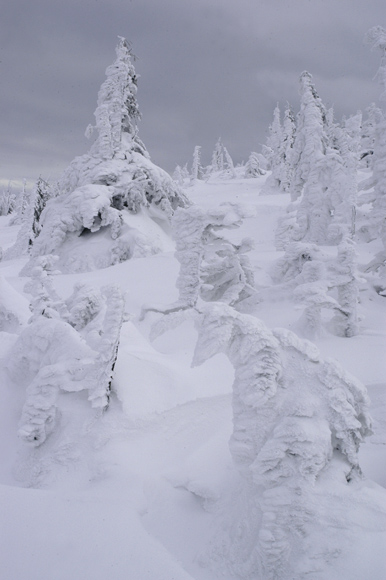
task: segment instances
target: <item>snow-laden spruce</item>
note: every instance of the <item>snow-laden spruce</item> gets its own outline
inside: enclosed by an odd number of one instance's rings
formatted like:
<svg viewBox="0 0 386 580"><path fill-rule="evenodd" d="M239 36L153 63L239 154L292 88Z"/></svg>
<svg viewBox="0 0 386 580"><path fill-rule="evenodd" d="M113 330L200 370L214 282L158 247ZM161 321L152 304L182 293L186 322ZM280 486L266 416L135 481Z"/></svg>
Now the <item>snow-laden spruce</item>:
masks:
<svg viewBox="0 0 386 580"><path fill-rule="evenodd" d="M300 242L289 243L283 256L276 261L272 267L271 276L276 285L264 291L260 290L260 298L266 300L284 299L292 300L304 309L298 324L297 331L306 338L313 339L319 337L326 328L334 334L344 337L351 337L359 333L358 315L359 287L360 280L357 269L357 258L354 241L347 235L337 248L336 254L327 254L315 244ZM335 314L326 326L322 324L322 314L326 309L331 311Z"/></svg>
<svg viewBox="0 0 386 580"><path fill-rule="evenodd" d="M95 112L96 125L87 129L90 136L94 128L98 136L88 153L74 159L59 181L59 196L49 202L41 217L40 224L41 230L33 244L32 257L53 253L60 255L59 268L65 271L83 271L108 266L138 255L142 256L160 251L163 247L164 230L169 231L170 219L175 209L188 204L187 198L167 173L151 162L148 152L138 135L138 123L140 116L137 100L137 78L132 60L133 56L129 44L122 37L116 49L117 59L106 70L106 79L99 91L97 108ZM87 259L80 259L77 238L86 233L96 234L94 244L99 236L101 244Z"/></svg>
<svg viewBox="0 0 386 580"><path fill-rule="evenodd" d="M51 185L40 176L37 181L33 189L27 196L25 192L21 192L20 221L21 225L15 243L5 252L4 257L5 260L16 258L28 254L30 251L35 239L41 231L41 215L49 199L55 197L56 193Z"/></svg>
<svg viewBox="0 0 386 580"><path fill-rule="evenodd" d="M238 244L233 243L224 236L224 230L238 228L242 223L245 214L239 205L224 203L219 208L206 211L194 205L188 208L180 208L173 217L173 234L176 245L176 257L180 265L176 286L179 291L178 301L168 306L152 305L144 305L143 312L152 311L169 313L194 307L200 299L207 301L220 301L241 309L245 308L252 301L257 300L257 292L255 288L253 270L246 254L252 249L252 240L246 237Z"/></svg>
<svg viewBox="0 0 386 580"><path fill-rule="evenodd" d="M86 390L92 406L99 412L108 407L121 327L124 319L124 299L119 287L107 286L100 292L81 285L76 286L72 295L66 300L60 299L53 286L54 266L57 258L53 256L44 256L37 259L25 288L32 296L31 306L32 314L28 324L21 332L10 352L7 367L13 381L26 389L26 398L20 423L19 436L26 442L36 446L41 445L53 430L60 417L57 403L60 391L75 392Z"/></svg>
<svg viewBox="0 0 386 580"><path fill-rule="evenodd" d="M335 491L338 481L343 502L349 498L349 482L361 475L357 454L360 444L371 431L371 423L368 411L369 401L364 386L332 360L323 360L314 344L299 339L294 333L284 329L269 330L263 322L251 316L239 313L225 304L204 305L197 318L198 338L193 360L193 365L199 365L221 351L228 356L235 370L233 389L233 432L230 442L230 450L246 481L245 490L239 495L248 506L241 522L237 511L232 525L238 532L229 531L224 536L228 545L221 544L221 551L236 575L274 580L280 578L299 578L303 567L312 566L312 550L306 551L307 531L318 525L319 512L329 511L329 494ZM340 513L335 515L335 525L345 527L345 508L343 503ZM316 553L314 564L321 558Z"/></svg>
<svg viewBox="0 0 386 580"><path fill-rule="evenodd" d="M361 229L365 234L368 241L379 239L382 243L382 248L367 267L367 271L377 273L378 279L374 284L380 294L384 295L386 291L386 115L384 110L376 109L373 113L373 153L371 161L372 172L371 177L360 184L360 188L366 191L365 195L360 198L364 204L371 203L371 208L365 219ZM374 49L381 50L381 62L376 77L383 89L379 99L386 102L386 30L378 25L369 30L366 36L366 41Z"/></svg>
<svg viewBox="0 0 386 580"><path fill-rule="evenodd" d="M261 194L268 194L280 192L289 192L293 170L293 147L296 131L295 119L291 108L288 105L284 113L283 125L281 124L279 107L277 106L274 111L274 119L272 124L269 129L269 135L267 140L267 144L263 147L263 151L269 163L271 173L268 177L261 191Z"/></svg>
<svg viewBox="0 0 386 580"><path fill-rule="evenodd" d="M289 186L292 202L287 210L287 215L281 218L276 235L276 249L284 249L290 241L305 241L323 245L338 245L347 235L354 237L357 201L357 172L360 154L361 117L360 113L345 120L340 126L333 121L333 110L327 111L317 94L310 74L306 72L301 75L300 82L301 105L295 139L290 157L292 163L288 164L283 159L281 163L282 171Z"/></svg>

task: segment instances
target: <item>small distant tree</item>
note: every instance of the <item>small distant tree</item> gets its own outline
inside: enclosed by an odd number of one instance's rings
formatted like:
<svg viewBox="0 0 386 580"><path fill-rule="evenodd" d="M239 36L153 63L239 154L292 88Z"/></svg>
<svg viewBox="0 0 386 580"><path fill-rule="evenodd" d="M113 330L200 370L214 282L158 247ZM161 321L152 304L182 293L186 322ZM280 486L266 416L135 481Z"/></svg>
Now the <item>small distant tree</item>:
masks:
<svg viewBox="0 0 386 580"><path fill-rule="evenodd" d="M184 184L184 180L183 171L180 165L177 165L173 173L172 177L175 182L180 186L182 187Z"/></svg>
<svg viewBox="0 0 386 580"><path fill-rule="evenodd" d="M223 171L224 167L224 147L221 141L220 137L216 143L212 156L211 165L211 172L218 172Z"/></svg>
<svg viewBox="0 0 386 580"><path fill-rule="evenodd" d="M193 182L197 180L202 180L204 176L204 173L203 168L201 164L201 146L196 146L194 149L193 155L193 159L190 177L191 178L191 182Z"/></svg>
<svg viewBox="0 0 386 580"><path fill-rule="evenodd" d="M0 215L5 216L12 213L14 211L16 204L16 194L12 186L11 181L9 181L6 189L3 189L0 195Z"/></svg>
<svg viewBox="0 0 386 580"><path fill-rule="evenodd" d="M245 178L255 178L265 174L265 172L260 166L260 161L257 153L252 151L245 166L245 175L244 173Z"/></svg>
<svg viewBox="0 0 386 580"><path fill-rule="evenodd" d="M227 176L231 178L236 178L236 174L233 161L226 147L224 145L223 149L224 153L224 168Z"/></svg>
<svg viewBox="0 0 386 580"><path fill-rule="evenodd" d="M323 160L328 142L328 138L325 129L327 116L327 112L313 84L311 74L306 71L300 76L300 98L301 100L300 111L297 118L297 127L295 139L293 145L292 161L293 165L293 173L290 186L291 199L294 201L300 197L306 184L317 188L319 175L318 174L319 165ZM323 200L323 188L318 196Z"/></svg>
<svg viewBox="0 0 386 580"><path fill-rule="evenodd" d="M282 175L282 164L281 151L283 144L283 130L280 117L280 108L276 105L273 121L269 128L269 133L266 144L263 148L263 153L268 161L271 173L261 191L262 194L273 193L280 190Z"/></svg>

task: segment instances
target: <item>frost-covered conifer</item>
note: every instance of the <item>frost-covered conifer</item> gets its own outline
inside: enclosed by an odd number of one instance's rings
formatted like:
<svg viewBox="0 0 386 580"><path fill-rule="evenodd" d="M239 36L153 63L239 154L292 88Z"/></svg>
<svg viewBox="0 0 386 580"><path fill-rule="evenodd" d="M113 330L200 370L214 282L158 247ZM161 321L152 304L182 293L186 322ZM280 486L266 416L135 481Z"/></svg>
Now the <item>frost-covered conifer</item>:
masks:
<svg viewBox="0 0 386 580"><path fill-rule="evenodd" d="M245 166L245 171L244 178L255 178L265 174L265 172L260 166L260 161L257 152L251 152L247 162Z"/></svg>
<svg viewBox="0 0 386 580"><path fill-rule="evenodd" d="M222 143L221 139L220 137L216 143L212 156L211 165L211 172L219 172L223 171L224 167L224 147Z"/></svg>
<svg viewBox="0 0 386 580"><path fill-rule="evenodd" d="M337 260L331 264L330 268L333 273L333 282L337 289L337 298L340 308L336 313L332 321L333 329L336 334L346 337L351 337L357 335L359 331L357 308L358 310L359 293L357 263L357 259L354 240L347 238L338 246L338 251Z"/></svg>
<svg viewBox="0 0 386 580"><path fill-rule="evenodd" d="M25 283L24 291L32 296L30 307L32 313L31 322L43 316L47 318L62 318L67 321L68 316L68 312L64 302L57 293L54 287L53 277L55 274L55 266L59 257L52 255L47 255L36 258L34 265L29 274L31 278Z"/></svg>
<svg viewBox="0 0 386 580"><path fill-rule="evenodd" d="M371 202L372 206L367 218L366 228L368 239L381 239L383 246L382 250L378 252L374 259L368 266L367 270L377 272L381 279L380 293L384 293L386 286L386 116L384 111L379 110L375 112L375 122L374 151L372 161L372 174L371 178L362 184L362 189L373 190L368 197L366 196L365 202ZM379 26L375 26L367 34L366 39L373 49L379 49L381 52L381 63L377 74L377 78L383 89L380 99L386 102L386 30Z"/></svg>
<svg viewBox="0 0 386 580"><path fill-rule="evenodd" d="M14 381L26 386L26 400L23 408L19 432L20 437L26 442L38 446L42 444L55 427L58 414L58 395L61 390L72 392L87 390L92 407L100 411L106 409L109 403L114 368L118 349L120 332L124 316L124 300L121 290L113 286L104 287L101 294L90 288L87 298L85 288L79 286L68 300L64 301L59 298L52 286L52 267L54 263L54 257L41 257L25 290L33 295L32 307L33 313L28 325L24 328L11 351L7 367Z"/></svg>
<svg viewBox="0 0 386 580"><path fill-rule="evenodd" d="M274 116L273 121L269 128L269 133L266 144L263 148L263 153L269 163L269 166L271 173L262 189L261 193L264 194L276 192L280 190L282 175L282 163L281 152L283 141L283 130L280 118L280 109L277 105L274 111Z"/></svg>
<svg viewBox="0 0 386 580"><path fill-rule="evenodd" d="M281 172L280 187L283 192L289 192L293 171L293 149L296 132L296 127L295 118L291 107L288 105L284 113L282 132L282 142L280 151L281 163Z"/></svg>
<svg viewBox="0 0 386 580"><path fill-rule="evenodd" d="M191 171L190 176L191 182L193 182L197 180L202 180L204 175L203 166L202 168L201 161L201 146L195 146L193 154L193 158Z"/></svg>
<svg viewBox="0 0 386 580"><path fill-rule="evenodd" d="M263 148L264 154L270 165L270 168L273 172L273 169L276 164L279 154L280 149L282 142L282 128L281 124L280 115L281 115L279 106L277 105L274 110L272 123L269 127L268 131L268 135L266 144Z"/></svg>
<svg viewBox="0 0 386 580"><path fill-rule="evenodd" d="M172 177L175 182L181 187L184 185L184 178L183 171L180 165L177 165L173 173Z"/></svg>
<svg viewBox="0 0 386 580"><path fill-rule="evenodd" d="M300 94L301 102L300 109L297 119L297 127L292 156L293 172L290 188L291 198L294 201L300 197L306 183L310 181L314 187L317 185L316 181L318 177L317 172L317 167L323 159L328 140L325 130L326 117L327 113L325 108L313 85L312 76L307 72L303 72L300 78Z"/></svg>
<svg viewBox="0 0 386 580"><path fill-rule="evenodd" d="M254 286L253 272L246 254L251 248L251 240L245 239L238 245L231 242L224 237L221 231L227 228L237 227L241 224L242 218L236 207L232 208L226 206L205 213L201 208L195 206L177 211L174 217L174 237L176 241L176 257L180 264L180 269L176 284L179 291L179 302L189 307L194 306L199 298L209 301L223 301L234 306L238 306L245 300L256 294Z"/></svg>
<svg viewBox="0 0 386 580"><path fill-rule="evenodd" d="M6 189L3 189L0 195L0 215L5 216L13 212L15 208L16 204L16 195L11 182L9 182Z"/></svg>
<svg viewBox="0 0 386 580"><path fill-rule="evenodd" d="M358 190L357 174L360 154L360 142L361 112L343 121L342 126L334 125L332 129L331 145L326 152L326 172L328 176L326 196L330 210L330 221L327 231L326 241L332 244L338 244L348 236L353 239L356 227L357 198Z"/></svg>
<svg viewBox="0 0 386 580"><path fill-rule="evenodd" d="M94 408L105 409L108 407L112 388L112 382L118 351L121 329L124 319L124 314L125 304L123 295L119 287L113 286L107 286L101 290L105 305L105 310L102 324L98 332L100 338L93 341L93 347L96 352L95 362L87 378L89 396L88 398Z"/></svg>
<svg viewBox="0 0 386 580"><path fill-rule="evenodd" d="M54 196L52 189L48 183L40 176L37 180L32 198L34 200L33 215L32 231L35 239L38 236L41 230L41 225L40 221L41 215L49 199Z"/></svg>
<svg viewBox="0 0 386 580"><path fill-rule="evenodd" d="M88 154L74 159L59 181L58 196L48 202L41 215L41 224L43 228L32 249L32 257L52 253L60 255L59 267L66 271L81 271L108 266L135 256L160 251L161 240L170 229L170 220L175 208L189 204L187 198L167 173L152 163L146 149L138 135L138 123L140 116L136 95L137 82L130 45L122 37L116 49L117 59L106 71L106 79L99 92L97 108L95 112L97 137ZM98 232L94 239L103 239L103 243L94 254L79 251L79 235ZM138 230L130 216L140 213L143 218L140 222L145 224L145 231ZM162 223L165 231L159 229ZM89 127L88 136L92 133Z"/></svg>
<svg viewBox="0 0 386 580"><path fill-rule="evenodd" d="M345 239L338 247L337 256L325 255L317 245L303 243L289 243L285 253L275 264L271 274L273 281L277 284L266 291L260 291L262 299L274 299L278 297L293 300L304 309L298 325L299 332L307 338L314 339L322 333L322 311L327 309L333 312L334 316L328 325L330 331L340 336L350 337L358 333L357 314L358 292L358 281L356 259L355 244L347 235Z"/></svg>
<svg viewBox="0 0 386 580"><path fill-rule="evenodd" d="M223 149L224 153L224 165L225 175L229 178L236 178L236 174L233 161L226 147L224 145Z"/></svg>
<svg viewBox="0 0 386 580"><path fill-rule="evenodd" d="M363 120L361 132L361 151L360 158L362 163L365 167L372 168L372 159L374 151L374 147L376 126L376 120L379 116L379 109L373 102L366 110L366 118Z"/></svg>
<svg viewBox="0 0 386 580"><path fill-rule="evenodd" d="M320 516L330 511L330 492L335 494L337 479L341 482L342 512L333 515L334 521L345 522L345 500L349 495L348 483L360 474L358 451L361 443L370 432L369 401L364 387L332 360L323 360L315 346L285 329L269 330L262 322L251 316L241 314L223 303L203 306L197 321L199 335L192 363L197 366L221 351L227 355L235 369L233 388L233 431L229 445L233 458L246 479L246 484L240 496L245 504L241 523L239 512L235 510L234 530L227 530L227 537L221 543L221 554L226 557L229 549L229 564L237 575L273 580L286 577L300 578L305 565L304 552L310 556L309 566L321 557L316 548L313 557L303 544L308 538L307 530L318 525Z"/></svg>

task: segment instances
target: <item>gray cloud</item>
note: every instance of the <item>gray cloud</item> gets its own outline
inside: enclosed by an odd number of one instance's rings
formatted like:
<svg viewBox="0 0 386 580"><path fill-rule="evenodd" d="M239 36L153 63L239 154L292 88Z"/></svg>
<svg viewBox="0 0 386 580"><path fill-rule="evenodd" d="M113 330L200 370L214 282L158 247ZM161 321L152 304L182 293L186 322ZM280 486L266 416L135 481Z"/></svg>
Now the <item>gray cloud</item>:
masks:
<svg viewBox="0 0 386 580"><path fill-rule="evenodd" d="M298 105L298 76L304 69L312 73L319 93L327 105L334 105L337 118L363 109L378 97L380 90L372 80L380 58L363 45L363 35L374 24L384 25L384 0L274 0L194 0L162 0L68 0L64 3L58 0L15 0L3 9L0 40L0 101L2 109L2 127L0 143L0 179L5 180L26 177L33 181L40 175L56 177L74 157L86 151L90 145L84 137L84 128L92 121L99 87L103 81L105 68L115 59L114 49L118 34L130 39L137 57L136 68L140 76L138 98L143 117L140 133L154 161L170 171L178 164L190 163L194 145L202 144L204 163L209 161L214 144L220 135L236 162L245 158L264 141L276 102L284 106L288 100L297 111Z"/></svg>

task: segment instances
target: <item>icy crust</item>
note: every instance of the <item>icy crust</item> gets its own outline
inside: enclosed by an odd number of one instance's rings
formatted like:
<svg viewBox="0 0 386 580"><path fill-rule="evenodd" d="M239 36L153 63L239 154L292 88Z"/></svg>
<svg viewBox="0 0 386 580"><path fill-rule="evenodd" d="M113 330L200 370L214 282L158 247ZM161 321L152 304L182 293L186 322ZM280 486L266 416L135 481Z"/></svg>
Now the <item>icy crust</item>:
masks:
<svg viewBox="0 0 386 580"><path fill-rule="evenodd" d="M368 410L369 402L365 387L333 361L321 359L317 348L307 341L303 341L290 331L283 329L270 330L260 321L251 316L239 313L226 305L217 303L203 307L197 323L199 334L192 364L197 365L220 352L226 353L235 369L233 388L233 432L229 444L232 455L245 479L242 493L245 494L242 520L237 519L230 524L235 530L241 526L244 533L233 538L231 546L227 544L225 557L233 571L243 577L259 577L269 580L299 577L306 542L307 532L317 526L321 507L327 511L329 493L335 493L336 483L340 481L342 500L349 482L359 476L358 451L360 443L371 433L371 422ZM345 528L346 515L343 509L339 525ZM214 552L220 548L214 539ZM325 490L320 494L319 486Z"/></svg>

